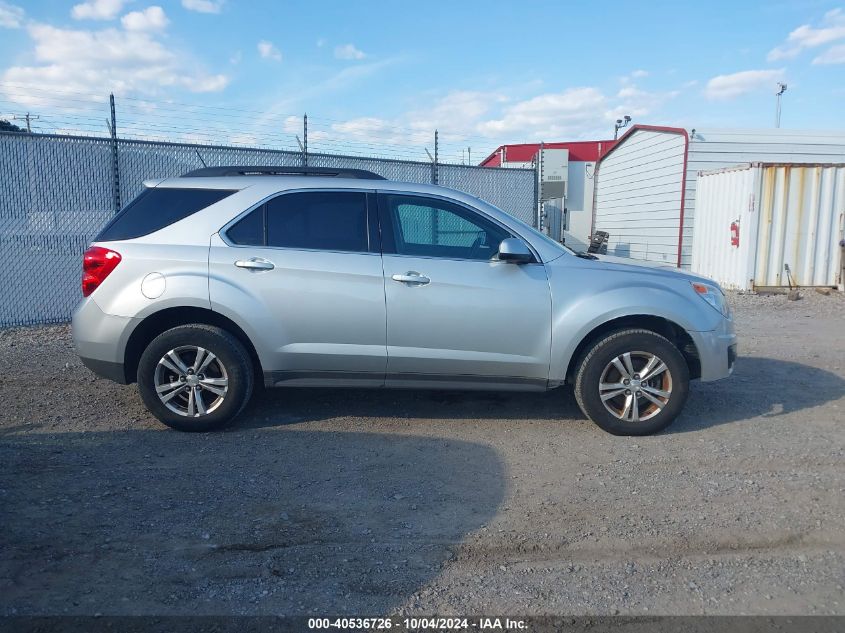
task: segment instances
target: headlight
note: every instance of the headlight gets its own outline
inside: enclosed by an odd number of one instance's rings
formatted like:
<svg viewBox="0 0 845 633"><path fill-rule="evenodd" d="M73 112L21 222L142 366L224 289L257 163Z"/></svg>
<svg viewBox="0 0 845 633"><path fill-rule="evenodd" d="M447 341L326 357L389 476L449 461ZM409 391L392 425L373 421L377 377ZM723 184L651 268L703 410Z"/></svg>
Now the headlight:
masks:
<svg viewBox="0 0 845 633"><path fill-rule="evenodd" d="M715 285L698 282L690 282L697 295L726 317L730 316L730 309L725 296L719 285Z"/></svg>

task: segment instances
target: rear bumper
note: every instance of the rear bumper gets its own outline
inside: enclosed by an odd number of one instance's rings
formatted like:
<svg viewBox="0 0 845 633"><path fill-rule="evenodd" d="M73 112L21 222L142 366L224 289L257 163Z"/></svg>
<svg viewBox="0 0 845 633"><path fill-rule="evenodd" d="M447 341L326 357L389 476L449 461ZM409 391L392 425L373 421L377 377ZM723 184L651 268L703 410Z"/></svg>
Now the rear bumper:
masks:
<svg viewBox="0 0 845 633"><path fill-rule="evenodd" d="M74 311L72 319L72 333L76 350L84 365L100 376L122 384L127 382L124 369L125 348L129 337L139 320L126 317L121 317L105 314L90 296L80 302Z"/></svg>
<svg viewBox="0 0 845 633"><path fill-rule="evenodd" d="M738 351L738 344L732 320L724 319L719 327L712 331L700 332L689 332L697 348L701 369L701 381L713 381L728 377L732 374Z"/></svg>

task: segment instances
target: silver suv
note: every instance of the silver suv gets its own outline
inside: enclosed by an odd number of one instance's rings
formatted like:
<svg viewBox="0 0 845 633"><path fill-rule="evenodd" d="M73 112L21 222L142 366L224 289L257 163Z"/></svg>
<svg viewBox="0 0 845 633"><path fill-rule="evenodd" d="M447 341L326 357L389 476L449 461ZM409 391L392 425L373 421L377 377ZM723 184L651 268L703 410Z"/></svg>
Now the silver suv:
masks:
<svg viewBox="0 0 845 633"><path fill-rule="evenodd" d="M715 282L680 271L572 251L476 197L441 187L388 181L366 171L243 167L206 168L175 178L145 183L146 189L105 227L83 257L82 300L73 315L73 334L80 358L93 372L121 383L136 383L148 410L167 426L186 431L205 431L227 424L245 408L257 379L267 386L329 386L542 391L571 383L582 411L606 432L640 436L662 430L682 411L691 378L712 381L730 375L737 354L732 316L722 291Z"/></svg>

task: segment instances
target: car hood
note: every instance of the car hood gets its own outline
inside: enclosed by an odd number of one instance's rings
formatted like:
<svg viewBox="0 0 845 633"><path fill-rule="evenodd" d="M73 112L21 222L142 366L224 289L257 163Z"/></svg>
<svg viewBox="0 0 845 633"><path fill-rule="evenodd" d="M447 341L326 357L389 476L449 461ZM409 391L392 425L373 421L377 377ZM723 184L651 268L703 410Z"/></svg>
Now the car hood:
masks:
<svg viewBox="0 0 845 633"><path fill-rule="evenodd" d="M695 274L666 263L638 260L613 256L595 254L596 259L584 259L583 262L590 263L595 267L599 267L606 270L625 273L657 275L663 277L715 284L713 280L703 276Z"/></svg>

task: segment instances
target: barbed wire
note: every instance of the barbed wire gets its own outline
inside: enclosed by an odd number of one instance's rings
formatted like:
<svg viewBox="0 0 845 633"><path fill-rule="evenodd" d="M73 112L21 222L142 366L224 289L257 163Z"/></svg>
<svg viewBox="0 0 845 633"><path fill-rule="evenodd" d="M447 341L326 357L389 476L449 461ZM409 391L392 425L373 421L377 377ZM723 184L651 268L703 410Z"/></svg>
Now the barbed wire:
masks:
<svg viewBox="0 0 845 633"><path fill-rule="evenodd" d="M304 115L200 103L188 103L120 95L116 100L118 137L128 139L179 142L300 151L305 141ZM103 137L110 135L110 116L108 96L67 89L48 90L26 84L0 81L0 118L20 119L31 114L30 128L33 132ZM374 117L360 117L344 120L308 115L308 152L386 158L427 162L435 152L434 130L403 126ZM499 146L491 139L461 132L441 129L438 133L438 161L444 163L477 164Z"/></svg>

